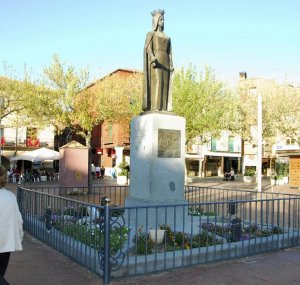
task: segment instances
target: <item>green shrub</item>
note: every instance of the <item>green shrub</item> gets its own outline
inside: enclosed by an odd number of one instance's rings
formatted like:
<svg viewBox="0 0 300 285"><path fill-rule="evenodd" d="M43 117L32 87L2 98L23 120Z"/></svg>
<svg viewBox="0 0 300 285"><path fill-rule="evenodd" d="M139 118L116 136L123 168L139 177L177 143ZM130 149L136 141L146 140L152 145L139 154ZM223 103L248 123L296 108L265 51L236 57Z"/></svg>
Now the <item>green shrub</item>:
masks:
<svg viewBox="0 0 300 285"><path fill-rule="evenodd" d="M192 206L194 207L189 207L188 210L188 215L193 216L203 216L201 215L208 216L215 216L215 213L212 211L207 211L205 212L202 208L198 207L196 207Z"/></svg>
<svg viewBox="0 0 300 285"><path fill-rule="evenodd" d="M99 249L104 247L104 233L102 229L96 225L89 227L89 226L71 223L60 223L55 226L56 229L60 230L63 234L71 237L85 244L94 248ZM127 227L115 227L110 230L110 242L111 252L116 252L122 248L127 239L129 231Z"/></svg>
<svg viewBox="0 0 300 285"><path fill-rule="evenodd" d="M118 167L120 170L117 174L117 175L122 176L127 176L129 172L129 166L127 162L125 161L124 161L118 165Z"/></svg>
<svg viewBox="0 0 300 285"><path fill-rule="evenodd" d="M154 242L150 237L149 235L143 232L143 228L141 226L137 231L136 235L134 236L133 241L136 244L135 249L135 253L139 255L150 254L153 252L154 246Z"/></svg>
<svg viewBox="0 0 300 285"><path fill-rule="evenodd" d="M287 163L281 162L277 162L275 166L276 171L277 175L282 177L287 176L288 176L289 172L289 164Z"/></svg>
<svg viewBox="0 0 300 285"><path fill-rule="evenodd" d="M244 172L244 176L253 176L251 177L255 176L255 172L256 173L255 169L251 168L246 168Z"/></svg>
<svg viewBox="0 0 300 285"><path fill-rule="evenodd" d="M121 169L121 170L118 174L118 176L127 176L128 172L126 169Z"/></svg>

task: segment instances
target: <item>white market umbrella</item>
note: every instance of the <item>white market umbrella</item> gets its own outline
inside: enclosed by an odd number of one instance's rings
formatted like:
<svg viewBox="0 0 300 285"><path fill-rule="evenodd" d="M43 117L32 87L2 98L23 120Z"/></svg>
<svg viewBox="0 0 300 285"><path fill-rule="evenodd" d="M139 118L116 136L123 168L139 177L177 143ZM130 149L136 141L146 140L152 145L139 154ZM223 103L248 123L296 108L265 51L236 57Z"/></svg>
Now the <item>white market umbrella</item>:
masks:
<svg viewBox="0 0 300 285"><path fill-rule="evenodd" d="M12 158L9 160L13 161L20 160L25 160L29 161L34 162L49 160L59 160L60 158L60 153L56 151L49 149L45 148L41 148L33 151L28 151L23 154L20 155Z"/></svg>

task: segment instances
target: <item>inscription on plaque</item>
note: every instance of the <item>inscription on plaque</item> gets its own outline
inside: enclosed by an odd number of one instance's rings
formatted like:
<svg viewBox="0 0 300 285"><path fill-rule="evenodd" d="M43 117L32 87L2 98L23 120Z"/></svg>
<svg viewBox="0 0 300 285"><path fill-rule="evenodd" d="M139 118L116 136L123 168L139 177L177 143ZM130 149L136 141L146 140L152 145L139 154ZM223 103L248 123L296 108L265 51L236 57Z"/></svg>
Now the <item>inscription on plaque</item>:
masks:
<svg viewBox="0 0 300 285"><path fill-rule="evenodd" d="M181 156L181 131L179 130L159 129L158 130L158 157L165 158L180 158Z"/></svg>

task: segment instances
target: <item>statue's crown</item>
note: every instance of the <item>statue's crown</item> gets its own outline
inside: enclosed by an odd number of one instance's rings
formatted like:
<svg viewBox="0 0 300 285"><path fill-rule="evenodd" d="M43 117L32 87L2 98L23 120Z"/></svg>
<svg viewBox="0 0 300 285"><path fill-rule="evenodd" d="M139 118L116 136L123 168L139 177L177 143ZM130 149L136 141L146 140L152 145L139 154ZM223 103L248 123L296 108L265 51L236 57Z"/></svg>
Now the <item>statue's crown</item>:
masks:
<svg viewBox="0 0 300 285"><path fill-rule="evenodd" d="M157 14L165 15L164 14L164 10L163 10L157 9L159 10L155 10L152 12L151 13L153 17Z"/></svg>

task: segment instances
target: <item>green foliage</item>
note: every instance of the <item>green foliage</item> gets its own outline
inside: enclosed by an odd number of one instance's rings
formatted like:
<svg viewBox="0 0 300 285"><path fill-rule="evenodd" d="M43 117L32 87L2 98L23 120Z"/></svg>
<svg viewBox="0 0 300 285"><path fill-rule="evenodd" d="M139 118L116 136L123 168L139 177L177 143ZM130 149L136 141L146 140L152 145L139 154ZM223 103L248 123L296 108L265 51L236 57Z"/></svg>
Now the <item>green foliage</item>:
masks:
<svg viewBox="0 0 300 285"><path fill-rule="evenodd" d="M288 137L299 143L300 141L300 135L299 131L300 127L300 114L298 106L300 105L300 93L299 88L292 87L288 84L279 84L272 80L255 79L251 80L244 80L240 81L238 91L239 95L238 106L238 110L240 118L239 123L239 132L244 140L257 144L255 132L250 131L253 126L257 126L257 102L258 94L260 94L262 98L262 109L263 139L267 144L271 144L275 143L275 137L278 134Z"/></svg>
<svg viewBox="0 0 300 285"><path fill-rule="evenodd" d="M130 122L132 118L140 113L142 109L142 78L142 73L136 72L132 72L127 74L122 74L114 73L98 81L88 88L93 98L90 105L91 105L89 109L97 110L96 115L99 116L111 124L118 124L122 130L123 140L129 134Z"/></svg>
<svg viewBox="0 0 300 285"><path fill-rule="evenodd" d="M75 223L59 222L54 225L56 229L60 230L63 234L71 237L85 244L94 248L99 249L104 247L104 233L102 229L97 225L92 225L90 226L77 224ZM122 248L127 239L129 231L127 227L115 227L110 230L110 242L111 252L116 252Z"/></svg>
<svg viewBox="0 0 300 285"><path fill-rule="evenodd" d="M120 170L118 173L119 176L127 176L129 172L129 166L127 162L125 161L124 161L118 165L118 167Z"/></svg>
<svg viewBox="0 0 300 285"><path fill-rule="evenodd" d="M237 218L237 223L232 222L228 224L220 225L212 223L203 223L201 227L204 230L208 232L214 236L218 236L224 238L229 242L234 242L239 240L236 240L237 234L237 228L234 226L240 224L241 236L240 238L243 240L248 239L259 237L263 237L281 234L284 232L279 226L273 226L269 228L261 228L254 224L247 226L243 227L242 222L241 224L241 219Z"/></svg>
<svg viewBox="0 0 300 285"><path fill-rule="evenodd" d="M255 176L256 172L255 169L254 169L250 167L248 168L246 168L244 172L244 176L251 176L251 177Z"/></svg>
<svg viewBox="0 0 300 285"><path fill-rule="evenodd" d="M288 176L289 172L289 164L287 163L278 162L277 164L276 162L275 168L277 175L283 177Z"/></svg>
<svg viewBox="0 0 300 285"><path fill-rule="evenodd" d="M121 171L117 174L120 176L127 176L128 172L126 169L121 169Z"/></svg>
<svg viewBox="0 0 300 285"><path fill-rule="evenodd" d="M210 68L206 68L203 74L198 75L197 70L190 65L187 69L183 68L179 71L175 73L173 83L173 111L179 115L186 118L186 143L191 142L196 139L200 140L202 143L212 136L218 136L222 130L226 130L231 129L231 124L234 125L235 119L235 108L233 107L235 103L231 93L225 89L222 83L216 80L212 71Z"/></svg>
<svg viewBox="0 0 300 285"><path fill-rule="evenodd" d="M6 126L16 127L21 126L25 126L30 124L30 120L27 118L32 104L34 100L34 97L32 91L33 85L24 80L18 80L5 77L0 77L0 119L2 120L9 116L9 120L6 121Z"/></svg>
<svg viewBox="0 0 300 285"><path fill-rule="evenodd" d="M165 230L166 238L166 242L164 245L166 251L182 250L186 249L202 247L220 244L220 242L216 238L204 231L203 230L201 234L197 234L192 236L182 232L173 232L170 226L168 225L160 225L160 229Z"/></svg>
<svg viewBox="0 0 300 285"><path fill-rule="evenodd" d="M199 234L195 235L192 240L192 246L193 248L204 247L221 244L222 242L217 240L214 236L209 234L208 232L204 231Z"/></svg>
<svg viewBox="0 0 300 285"><path fill-rule="evenodd" d="M138 228L137 232L133 239L133 242L136 244L134 249L136 254L141 255L147 254L151 254L153 252L154 246L154 241L151 239L149 235L144 232L143 231L143 227L139 227L141 228Z"/></svg>
<svg viewBox="0 0 300 285"><path fill-rule="evenodd" d="M211 211L204 211L202 208L198 207L189 207L188 212L189 215L194 216L215 216L215 213Z"/></svg>
<svg viewBox="0 0 300 285"><path fill-rule="evenodd" d="M78 125L78 121L82 118L82 113L76 111L76 102L78 94L87 86L89 75L88 71L84 70L77 72L73 66L61 61L58 55L54 55L53 60L50 66L44 68L44 85L54 91L46 94L47 105L45 106L47 111L50 109L52 111L51 115L54 119L54 124L61 130L67 127L74 128ZM87 131L91 131L92 126L82 123L81 129ZM86 123L88 119L88 109L85 109L86 117L82 120ZM43 99L42 96L38 99Z"/></svg>
<svg viewBox="0 0 300 285"><path fill-rule="evenodd" d="M254 236L259 237L265 237L274 235L283 234L283 230L279 227L277 226L275 226L269 229L267 228L260 228L262 229L258 228L254 233L253 232Z"/></svg>

